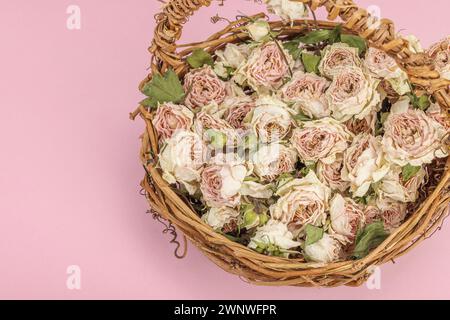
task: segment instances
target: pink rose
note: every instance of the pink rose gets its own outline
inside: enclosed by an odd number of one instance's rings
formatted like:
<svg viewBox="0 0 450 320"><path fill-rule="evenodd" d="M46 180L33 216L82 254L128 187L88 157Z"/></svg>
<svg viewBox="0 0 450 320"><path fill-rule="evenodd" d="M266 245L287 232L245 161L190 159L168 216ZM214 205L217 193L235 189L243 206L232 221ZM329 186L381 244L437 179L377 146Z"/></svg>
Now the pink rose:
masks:
<svg viewBox="0 0 450 320"><path fill-rule="evenodd" d="M227 94L227 89L225 83L219 79L209 65L204 67L190 71L184 78L184 89L186 93L185 102L186 105L194 110L200 108L213 102L220 104L223 102Z"/></svg>
<svg viewBox="0 0 450 320"><path fill-rule="evenodd" d="M159 106L156 112L155 116L153 120L153 125L159 136L164 140L172 137L175 132L179 130L185 130L189 131L193 123L193 119L194 115L189 109L184 106L171 103L166 103Z"/></svg>
<svg viewBox="0 0 450 320"><path fill-rule="evenodd" d="M407 212L406 209L406 204L400 202L396 202L387 200L379 201L377 204L381 211L381 220L383 221L385 229L390 232L392 232L402 224L406 217Z"/></svg>
<svg viewBox="0 0 450 320"><path fill-rule="evenodd" d="M339 154L336 159L336 161L330 164L325 164L320 161L317 164L317 173L318 177L324 184L329 186L332 190L336 190L341 192L345 192L349 187L350 183L342 180L341 173L343 165L343 155Z"/></svg>
<svg viewBox="0 0 450 320"><path fill-rule="evenodd" d="M319 70L321 74L329 78L332 78L340 72L342 68L357 67L361 67L361 61L358 54L358 49L351 47L346 44L342 43L336 43L326 47L323 51L322 55L322 59L319 65Z"/></svg>
<svg viewBox="0 0 450 320"><path fill-rule="evenodd" d="M381 99L379 94L376 89L380 80L375 80L363 72L360 68L351 67L341 68L334 78L332 83L325 94L332 113L332 117L340 121L346 121L350 119L354 116L358 119L362 119L378 109L379 103Z"/></svg>
<svg viewBox="0 0 450 320"><path fill-rule="evenodd" d="M316 162L320 159L323 163L330 164L336 161L336 155L343 152L347 149L349 140L351 138L351 134L347 132L344 126L331 118L325 118L320 120L306 122L303 128L297 128L295 129L291 138L291 142L293 146L299 154L300 158L303 162Z"/></svg>
<svg viewBox="0 0 450 320"><path fill-rule="evenodd" d="M234 98L227 101L228 108L225 114L225 120L235 129L239 129L243 130L248 126L243 122L247 116L255 107L255 101L249 97L240 97L238 98Z"/></svg>
<svg viewBox="0 0 450 320"><path fill-rule="evenodd" d="M271 90L276 90L281 87L285 78L289 77L289 69L293 64L292 58L289 53L285 52L274 42L268 42L261 47L254 50L249 58L248 62L244 67L245 71L242 71L248 83L256 92L260 87Z"/></svg>
<svg viewBox="0 0 450 320"><path fill-rule="evenodd" d="M437 157L441 158L447 155L445 151L442 147L442 140L447 131L438 123L429 117L422 111L418 109L407 109L408 105L403 100L392 107L391 112L384 124L385 133L382 144L388 160L402 167L408 164L415 166L419 166L430 163Z"/></svg>
<svg viewBox="0 0 450 320"><path fill-rule="evenodd" d="M376 112L372 112L371 114L362 119L357 119L354 117L345 122L345 125L349 131L355 135L362 134L360 133L365 133L375 135L375 127L377 118L377 114Z"/></svg>
<svg viewBox="0 0 450 320"><path fill-rule="evenodd" d="M365 218L366 222L367 225L371 224L377 221L381 220L381 213L382 213L376 206L370 205L365 208L364 213Z"/></svg>
<svg viewBox="0 0 450 320"><path fill-rule="evenodd" d="M399 77L402 71L395 60L385 52L374 47L370 47L367 51L366 56L364 61L365 65L372 75L378 78L395 78Z"/></svg>
<svg viewBox="0 0 450 320"><path fill-rule="evenodd" d="M296 72L290 82L285 86L283 88L281 92L283 101L290 103L294 103L294 107L299 109L306 115L311 118L321 118L329 116L330 112L327 101L325 97L325 92L331 82L326 79L310 73Z"/></svg>

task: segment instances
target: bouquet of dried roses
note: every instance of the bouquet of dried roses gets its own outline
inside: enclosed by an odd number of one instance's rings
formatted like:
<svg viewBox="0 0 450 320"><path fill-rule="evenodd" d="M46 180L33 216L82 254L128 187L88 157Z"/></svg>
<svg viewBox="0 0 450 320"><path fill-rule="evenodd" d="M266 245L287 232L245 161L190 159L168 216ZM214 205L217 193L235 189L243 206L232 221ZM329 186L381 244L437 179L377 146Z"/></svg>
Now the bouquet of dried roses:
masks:
<svg viewBox="0 0 450 320"><path fill-rule="evenodd" d="M181 61L156 49L160 65L154 65L154 75L142 83L141 90L147 97L133 116L140 114L148 123L141 155L148 175L143 184L153 209L181 229L218 264L253 281L301 285L315 284L326 285L361 283L370 265L392 258L389 252L377 259L381 244L404 232L400 228L407 218L415 219L414 215L434 189L434 198L441 208L448 204L448 192L439 193L449 182L442 183L445 159L449 155L446 143L450 128L445 114L448 67L448 48L437 45L427 53L436 62L435 81L429 83L439 95L412 78L407 66L402 65L381 45L400 46L419 69L425 64L416 57L426 56L415 37L389 39L382 25L378 29L384 37L376 47L372 41L378 32L364 32L362 24L352 29L349 22L352 6L340 8L331 1L307 1L267 0L269 10L283 18L281 22L269 22L260 15L242 18L201 45L183 52L186 58ZM325 5L331 16L339 13L346 23L337 24L300 20L318 5ZM356 277L348 263L355 259L363 261L362 274ZM332 278L326 266L341 265L341 273ZM173 1L165 8L167 16L177 7L182 2ZM168 19L162 27L171 26ZM158 47L158 35L153 43Z"/></svg>

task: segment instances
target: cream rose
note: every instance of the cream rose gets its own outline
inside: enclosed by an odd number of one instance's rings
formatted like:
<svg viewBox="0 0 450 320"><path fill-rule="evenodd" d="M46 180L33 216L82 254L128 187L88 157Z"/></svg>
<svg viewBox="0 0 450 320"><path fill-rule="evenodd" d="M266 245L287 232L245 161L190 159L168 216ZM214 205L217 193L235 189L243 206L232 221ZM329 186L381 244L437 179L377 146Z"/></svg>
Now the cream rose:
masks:
<svg viewBox="0 0 450 320"><path fill-rule="evenodd" d="M346 44L342 43L337 43L327 46L323 51L322 56L322 60L320 61L319 68L320 73L324 76L331 78L340 73L342 69L345 69L353 67L360 67L362 63L359 57L358 50L359 49L351 47Z"/></svg>
<svg viewBox="0 0 450 320"><path fill-rule="evenodd" d="M256 106L255 102L251 97L245 96L247 97L243 97L228 99L225 102L227 109L224 116L225 120L235 129L243 130L249 127L245 120L249 114Z"/></svg>
<svg viewBox="0 0 450 320"><path fill-rule="evenodd" d="M341 243L334 236L324 232L322 239L310 245L305 246L304 253L306 257L310 260L314 262L323 263L330 263L338 260L342 257L343 253L343 249Z"/></svg>
<svg viewBox="0 0 450 320"><path fill-rule="evenodd" d="M200 172L205 160L206 148L201 138L196 134L192 132L179 130L175 132L173 136L170 139L166 140L166 144L159 156L159 163L163 172L162 176L168 183L173 184L177 182L181 183L192 196L198 189L198 183L200 180Z"/></svg>
<svg viewBox="0 0 450 320"><path fill-rule="evenodd" d="M405 71L402 70L394 59L385 52L374 47L370 47L367 51L366 56L364 62L365 66L375 78L382 79L386 79L394 90L400 95L403 95L410 91L410 87L408 81L408 77Z"/></svg>
<svg viewBox="0 0 450 320"><path fill-rule="evenodd" d="M200 189L203 195L203 198L209 207L235 207L239 205L241 197L240 190L247 174L247 169L242 160L231 154L220 154L211 159L211 165L206 166L201 175Z"/></svg>
<svg viewBox="0 0 450 320"><path fill-rule="evenodd" d="M377 137L367 134L361 134L356 137L349 148L344 153L344 163L342 171L342 179L351 183L351 190L353 197L364 197L372 184L381 180L389 171L389 163L386 162L382 151L381 141L381 137Z"/></svg>
<svg viewBox="0 0 450 320"><path fill-rule="evenodd" d="M214 230L221 231L224 229L230 229L230 227L235 225L237 228L237 220L239 216L239 211L228 207L222 207L220 208L210 208L206 214L202 216L202 220L214 229Z"/></svg>
<svg viewBox="0 0 450 320"><path fill-rule="evenodd" d="M332 230L338 234L346 237L350 241L348 242L353 242L356 235L359 230L364 227L365 223L365 217L362 207L349 198L343 198L340 194L336 194L330 203L330 210L331 224Z"/></svg>
<svg viewBox="0 0 450 320"><path fill-rule="evenodd" d="M253 112L251 120L251 125L255 134L262 143L270 143L279 141L285 137L289 132L293 123L291 114L285 103L273 97L267 96L263 96L256 101L256 107Z"/></svg>
<svg viewBox="0 0 450 320"><path fill-rule="evenodd" d="M408 164L415 166L419 166L430 163L437 157L439 158L448 156L442 144L442 140L447 131L438 123L429 117L422 111L418 109L409 109L409 101L401 100L392 106L391 112L384 124L384 133L382 144L388 160L402 167Z"/></svg>
<svg viewBox="0 0 450 320"><path fill-rule="evenodd" d="M194 114L186 107L182 105L178 105L171 103L165 103L158 106L156 113L153 120L153 125L159 136L163 140L170 138L176 131L181 130L189 131L193 123Z"/></svg>
<svg viewBox="0 0 450 320"><path fill-rule="evenodd" d="M288 253L283 253L283 251L289 250L300 246L301 243L293 240L293 234L290 232L285 224L281 222L273 220L269 220L264 226L258 228L255 234L251 240L248 246L249 248L257 250L266 251L269 246L275 246L281 250L281 254L288 256ZM268 252L269 254L273 254L272 252Z"/></svg>
<svg viewBox="0 0 450 320"><path fill-rule="evenodd" d="M313 171L310 171L308 175L301 179L295 179L283 185L276 193L280 197L277 202L270 207L270 213L272 218L288 224L290 230L297 234L303 231L304 227L309 224L316 226L322 226L325 222L327 217L328 201L331 195L331 191L328 187L321 183Z"/></svg>
<svg viewBox="0 0 450 320"><path fill-rule="evenodd" d="M444 79L450 80L450 36L449 36L438 43L432 46L427 52L428 56L430 56L433 60L438 71Z"/></svg>
<svg viewBox="0 0 450 320"><path fill-rule="evenodd" d="M184 89L186 93L185 102L186 106L190 107L191 109L196 110L213 102L220 104L223 102L227 94L225 83L219 79L209 65L204 67L190 71L184 78Z"/></svg>
<svg viewBox="0 0 450 320"><path fill-rule="evenodd" d="M375 110L377 111L381 100L380 95L376 89L380 81L374 79L368 75L364 74L360 68L348 67L346 68L341 68L339 73L333 79L332 83L325 94L332 113L332 117L343 122L349 120L353 115L358 119L363 119Z"/></svg>
<svg viewBox="0 0 450 320"><path fill-rule="evenodd" d="M419 39L415 36L413 35L409 35L402 38L408 42L408 47L411 52L416 53L420 53L424 52L424 51Z"/></svg>
<svg viewBox="0 0 450 320"><path fill-rule="evenodd" d="M355 135L362 134L360 133L365 133L375 135L375 129L377 118L377 112L373 112L369 114L369 115L362 119L357 119L353 117L345 122L345 125L348 130Z"/></svg>
<svg viewBox="0 0 450 320"><path fill-rule="evenodd" d="M325 91L331 83L326 79L318 76L314 74L298 71L293 76L290 82L283 87L281 91L281 97L285 102L293 104L295 109L300 110L306 115L311 118L322 118L330 115L330 110L328 106L328 103L325 97Z"/></svg>
<svg viewBox="0 0 450 320"><path fill-rule="evenodd" d="M377 186L376 191L380 198L389 198L395 201L404 202L416 202L418 195L418 190L424 181L426 175L426 171L422 168L413 176L408 179L408 181L404 181L402 174L402 168L398 166L393 166L389 172L381 181Z"/></svg>
<svg viewBox="0 0 450 320"><path fill-rule="evenodd" d="M352 136L342 124L331 118L324 118L320 120L306 122L302 128L296 128L293 132L291 142L293 146L299 154L301 160L306 163L316 162L320 160L325 164L330 164L336 161L336 154L344 152L348 146L348 144Z"/></svg>
<svg viewBox="0 0 450 320"><path fill-rule="evenodd" d="M317 171L317 175L320 181L331 188L331 190L336 191L344 192L350 187L350 183L343 180L341 175L343 164L343 155L339 153L336 157L336 161L330 164L326 164L318 160L316 171Z"/></svg>
<svg viewBox="0 0 450 320"><path fill-rule="evenodd" d="M295 166L297 159L297 154L295 150L277 142L269 145L263 145L253 154L252 161L255 174L264 181L272 182L282 174L291 172L295 170Z"/></svg>
<svg viewBox="0 0 450 320"><path fill-rule="evenodd" d="M247 58L249 54L249 48L247 44L243 44L237 45L232 43L226 45L225 50L219 50L215 52L219 62L222 62L224 66L230 67L236 69L243 63L244 63Z"/></svg>
<svg viewBox="0 0 450 320"><path fill-rule="evenodd" d="M280 46L273 42L268 42L253 50L246 64L239 68L234 78L240 85L246 80L249 86L250 86L256 91L265 93L268 91L273 91L278 89L282 86L285 79L289 77L289 70L294 66L294 62L290 54Z"/></svg>
<svg viewBox="0 0 450 320"><path fill-rule="evenodd" d="M247 30L249 34L249 35L253 40L258 42L268 38L268 37L270 33L270 26L268 22L264 20L260 19L248 25L247 26Z"/></svg>
<svg viewBox="0 0 450 320"><path fill-rule="evenodd" d="M380 217L384 224L385 229L390 232L392 232L402 224L406 217L407 212L405 203L397 202L393 201L389 199L377 199L377 205L381 212Z"/></svg>
<svg viewBox="0 0 450 320"><path fill-rule="evenodd" d="M292 22L295 20L301 19L308 16L308 10L306 6L302 3L297 1L285 0L263 0L267 5L269 11L275 14L280 17L284 21L288 22Z"/></svg>

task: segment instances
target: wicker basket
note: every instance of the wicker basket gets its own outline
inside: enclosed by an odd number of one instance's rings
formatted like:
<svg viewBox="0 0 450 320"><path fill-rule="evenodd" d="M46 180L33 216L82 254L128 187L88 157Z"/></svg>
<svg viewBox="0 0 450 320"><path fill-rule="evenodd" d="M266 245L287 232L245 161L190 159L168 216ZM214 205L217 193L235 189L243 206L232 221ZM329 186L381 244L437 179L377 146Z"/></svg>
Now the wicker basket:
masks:
<svg viewBox="0 0 450 320"><path fill-rule="evenodd" d="M442 163L433 185L413 214L378 247L363 259L355 261L347 261L328 264L307 263L302 259L290 259L262 255L217 233L203 222L190 205L172 188L162 179L160 171L154 167L154 155L158 154L157 136L152 126L152 115L143 105L130 115L133 119L139 115L145 121L146 129L142 137L141 159L146 173L141 185L155 218L168 221L166 231L175 236L172 242L177 244L176 257L183 257L185 253L179 253L180 245L177 241L175 228L180 231L211 260L226 271L237 275L253 284L277 286L281 285L334 287L342 285L357 286L365 282L371 273L372 267L392 260L406 253L439 229L447 214L450 197L450 178L449 161ZM325 7L328 13L328 20L333 21L340 17L345 32L357 34L366 39L370 45L382 49L396 59L400 66L404 68L417 91L432 94L436 100L448 114L450 108L449 81L441 79L432 62L425 54L413 54L408 48L408 42L396 36L393 23L385 19L380 21L378 28L374 29L367 27L370 16L366 10L357 7L352 0L297 0L305 3L313 12L320 7ZM206 41L185 45L177 45L176 41L180 38L183 26L194 12L204 6L209 6L212 0L170 0L161 13L156 15L157 23L152 44L149 50L152 55L150 75L141 83L141 87L151 79L152 74L165 72L168 68L172 68L182 77L188 68L185 59L194 49L199 48L212 52L231 42L238 42L248 38L243 27L249 19L243 19L232 23L221 31L212 35ZM282 38L305 31L314 22L321 28L330 29L336 26L337 22L299 20L288 27L281 22L270 22L271 27L284 30L278 36ZM263 17L264 13L253 17Z"/></svg>

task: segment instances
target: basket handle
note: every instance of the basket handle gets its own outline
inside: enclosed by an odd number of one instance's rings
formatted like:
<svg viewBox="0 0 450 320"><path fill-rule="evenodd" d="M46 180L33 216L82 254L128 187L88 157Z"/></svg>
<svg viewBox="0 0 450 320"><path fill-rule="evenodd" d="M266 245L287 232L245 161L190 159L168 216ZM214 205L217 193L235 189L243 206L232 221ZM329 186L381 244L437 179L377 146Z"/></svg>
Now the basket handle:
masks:
<svg viewBox="0 0 450 320"><path fill-rule="evenodd" d="M303 3L309 7L311 11L315 11L320 7L324 7L328 13L328 20L333 21L340 16L344 27L357 33L362 37L391 54L397 56L399 61L404 67L410 78L411 83L421 88L429 94L433 94L441 105L450 108L450 98L448 93L449 81L441 78L432 61L424 54L416 54L410 51L408 40L396 37L394 23L388 19L380 19L375 27L371 27L373 19L367 10L358 7L353 0L291 0ZM155 29L153 41L149 50L152 55L151 72L161 72L170 67L176 69L184 63L182 57L176 53L176 43L181 37L183 26L194 13L203 6L209 6L212 0L168 0L161 13L155 16L157 24Z"/></svg>

